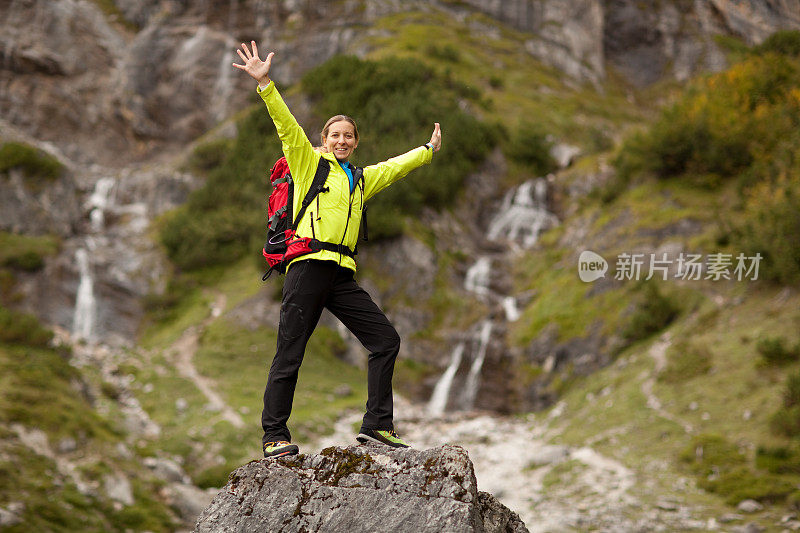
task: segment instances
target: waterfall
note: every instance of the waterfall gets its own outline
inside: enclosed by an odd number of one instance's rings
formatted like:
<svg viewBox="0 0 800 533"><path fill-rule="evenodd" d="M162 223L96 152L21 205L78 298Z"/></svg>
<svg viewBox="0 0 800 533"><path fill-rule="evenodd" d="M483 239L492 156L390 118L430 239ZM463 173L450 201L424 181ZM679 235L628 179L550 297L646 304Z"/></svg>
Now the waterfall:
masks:
<svg viewBox="0 0 800 533"><path fill-rule="evenodd" d="M94 293L94 284L88 258L88 252L84 247L77 250L75 255L79 270L80 278L76 299L73 329L72 329L74 337L90 341L94 340L94 332L96 316L96 301Z"/></svg>
<svg viewBox="0 0 800 533"><path fill-rule="evenodd" d="M481 256L468 270L465 277L465 289L478 295L484 297L489 296L489 285L491 270L491 259L487 256Z"/></svg>
<svg viewBox="0 0 800 533"><path fill-rule="evenodd" d="M437 416L442 414L445 410L448 401L453 380L461 362L465 346L463 341L456 346L451 355L451 359L449 365L443 375L437 383L435 387L427 408L428 412L432 415Z"/></svg>
<svg viewBox="0 0 800 533"><path fill-rule="evenodd" d="M479 383L479 379L484 361L488 348L492 327L492 321L486 320L482 323L478 338L479 343L477 354L471 366L467 377L465 391L464 407L468 409L473 407L477 394Z"/></svg>
<svg viewBox="0 0 800 533"><path fill-rule="evenodd" d="M507 296L503 298L502 303L503 309L505 313L506 319L509 322L513 322L519 319L520 316L520 312L517 305L517 299L513 296Z"/></svg>
<svg viewBox="0 0 800 533"><path fill-rule="evenodd" d="M547 210L547 181L543 178L537 178L525 182L516 189L513 189L506 194L498 216L491 221L487 237L494 242L503 236L510 241L520 243L524 249L535 245L539 236L543 231L557 224L557 218Z"/></svg>
<svg viewBox="0 0 800 533"><path fill-rule="evenodd" d="M95 185L95 189L89 199L88 203L90 210L90 223L92 232L99 232L104 228L105 222L105 211L108 207L110 202L110 193L115 183L115 179L106 177L99 179Z"/></svg>
<svg viewBox="0 0 800 533"><path fill-rule="evenodd" d="M74 312L72 333L75 338L90 341L96 341L97 303L94 288L94 279L88 253L97 247L97 241L90 235L85 238L85 246L76 250L75 255L79 275L79 279ZM89 210L90 226L90 233L95 234L102 232L105 226L105 212L113 203L111 192L116 182L115 178L103 177L96 182L92 193L84 206Z"/></svg>
<svg viewBox="0 0 800 533"><path fill-rule="evenodd" d="M558 223L557 218L547 210L547 179L537 178L525 182L506 194L497 215L490 222L486 239L496 242L504 242L508 245L507 250L532 247L542 232ZM437 382L428 405L428 412L432 415L439 415L446 410L455 381L463 385L458 396L460 409L473 409L478 398L482 370L488 353L492 332L498 330L490 317L472 327L469 342L460 342L451 355L449 365ZM493 316L504 316L506 323L518 320L521 314L516 296L496 293L491 289L492 277L507 258L507 252L492 251L492 255L480 255L468 269L465 276L463 288L503 313L491 312ZM458 371L463 359L472 360L465 377Z"/></svg>

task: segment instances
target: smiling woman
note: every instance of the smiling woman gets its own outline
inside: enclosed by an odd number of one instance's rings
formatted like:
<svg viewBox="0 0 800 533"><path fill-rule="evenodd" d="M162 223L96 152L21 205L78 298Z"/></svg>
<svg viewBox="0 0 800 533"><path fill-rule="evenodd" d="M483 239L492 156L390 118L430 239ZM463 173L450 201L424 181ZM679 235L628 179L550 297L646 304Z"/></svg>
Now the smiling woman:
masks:
<svg viewBox="0 0 800 533"><path fill-rule="evenodd" d="M356 125L352 118L342 115L333 116L326 123L321 133L322 150L315 150L268 76L274 53L269 53L264 61L260 60L255 40L249 48L245 43L236 51L245 64L232 64L258 81L258 91L275 125L290 172L291 194L288 206L296 218L285 236L288 250L298 240L308 241L308 252L291 260L286 273L278 328L277 351L268 375L262 418L264 457L272 457L299 453L298 446L291 444L291 434L287 426L300 367L308 340L316 326L323 308L327 308L354 334L370 353L368 361L368 389L366 411L357 439L362 442L371 441L394 447L409 447L394 432L393 417L392 377L401 339L383 312L354 279L356 247L363 208L366 201L416 168L431 162L433 153L441 148L441 129L436 122L429 143L382 162L358 169L348 161L358 145L359 137ZM314 208L306 210L314 200Z"/></svg>
<svg viewBox="0 0 800 533"><path fill-rule="evenodd" d="M338 160L347 160L358 145L359 135L355 121L351 117L344 115L336 115L327 120L321 134L322 146L326 151L334 154Z"/></svg>

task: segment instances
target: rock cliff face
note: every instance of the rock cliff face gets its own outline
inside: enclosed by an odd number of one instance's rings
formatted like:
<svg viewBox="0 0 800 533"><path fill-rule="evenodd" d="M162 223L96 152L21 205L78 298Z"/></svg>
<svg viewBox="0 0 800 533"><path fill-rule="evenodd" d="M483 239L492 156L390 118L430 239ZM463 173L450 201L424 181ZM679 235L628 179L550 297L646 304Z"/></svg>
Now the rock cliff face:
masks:
<svg viewBox="0 0 800 533"><path fill-rule="evenodd" d="M344 448L326 448L320 454L254 461L233 471L227 484L198 519L194 532L305 531L334 531L365 532L381 531L522 533L528 531L517 515L501 504L490 494L478 491L473 466L465 450L459 447L447 445L426 450L405 449L397 450L375 445L363 445Z"/></svg>
<svg viewBox="0 0 800 533"><path fill-rule="evenodd" d="M800 3L796 0L752 0L746 1L714 0L681 0L670 2L640 2L636 0L581 0L574 2L527 0L466 0L469 5L531 35L526 47L531 54L578 79L595 82L605 78L607 66L611 66L636 85L647 85L667 76L683 80L702 70L719 70L725 66L726 59L712 38L716 34L733 35L750 44L758 44L777 29L800 29Z"/></svg>
<svg viewBox="0 0 800 533"><path fill-rule="evenodd" d="M276 65L275 78L285 82L295 82L306 70L338 53L365 51L352 48L382 15L414 9L431 10L431 2L321 2L299 1L267 2L261 0L184 2L160 0L114 2L120 14L109 18L93 2L16 0L0 3L0 117L38 139L53 142L72 160L115 166L161 153L168 147L184 146L239 108L253 85L231 68L234 48L243 40L255 39L267 43L284 59ZM468 0L462 3L434 2L433 6L464 17L479 10L530 35L525 49L579 81L598 82L605 77L608 64L639 85L667 76L683 78L701 70L722 68L725 60L712 38L716 34L734 35L755 44L777 29L800 29L800 0L680 0L652 3L629 0L582 0L567 3L555 0Z"/></svg>

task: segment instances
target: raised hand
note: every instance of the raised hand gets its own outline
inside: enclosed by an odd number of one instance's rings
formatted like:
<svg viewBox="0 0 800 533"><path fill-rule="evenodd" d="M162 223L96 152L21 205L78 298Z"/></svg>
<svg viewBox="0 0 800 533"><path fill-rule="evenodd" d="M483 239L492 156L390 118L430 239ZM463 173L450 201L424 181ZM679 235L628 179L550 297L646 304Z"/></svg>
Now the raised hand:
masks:
<svg viewBox="0 0 800 533"><path fill-rule="evenodd" d="M441 147L441 131L439 123L435 123L434 131L431 137L430 143L434 151L438 151Z"/></svg>
<svg viewBox="0 0 800 533"><path fill-rule="evenodd" d="M274 53L270 52L267 56L265 61L261 61L258 54L257 46L255 41L251 41L252 53L245 43L241 43L241 49L236 50L241 59L244 61L244 65L233 63L233 66L244 71L256 80L260 86L265 86L269 84L270 80L268 75Z"/></svg>

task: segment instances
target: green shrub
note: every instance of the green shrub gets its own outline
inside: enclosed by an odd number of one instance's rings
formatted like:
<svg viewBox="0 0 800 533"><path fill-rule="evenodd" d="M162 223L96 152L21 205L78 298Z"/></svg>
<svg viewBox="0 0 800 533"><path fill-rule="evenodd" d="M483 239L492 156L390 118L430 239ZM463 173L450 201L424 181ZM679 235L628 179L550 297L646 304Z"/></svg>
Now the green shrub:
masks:
<svg viewBox="0 0 800 533"><path fill-rule="evenodd" d="M457 63L460 59L460 52L455 46L448 44L440 46L431 44L425 47L425 53L434 58L451 63Z"/></svg>
<svg viewBox="0 0 800 533"><path fill-rule="evenodd" d="M737 446L718 435L705 434L693 438L691 443L680 453L679 457L698 478L698 486L704 489L718 494L724 498L728 504L735 505L746 499L752 499L763 502L781 502L795 490L792 478L760 470L749 464L747 457Z"/></svg>
<svg viewBox="0 0 800 533"><path fill-rule="evenodd" d="M770 53L774 53L792 56L800 56L800 31L794 30L782 30L774 33L762 42L759 46L755 47L754 51L759 54Z"/></svg>
<svg viewBox="0 0 800 533"><path fill-rule="evenodd" d="M786 345L786 339L782 337L765 337L758 340L756 348L764 363L768 365L780 365L796 361L800 358L800 342L790 349Z"/></svg>
<svg viewBox="0 0 800 533"><path fill-rule="evenodd" d="M178 306L190 292L196 288L197 282L190 277L186 276L177 276L170 279L167 283L165 290L162 294L150 293L143 298L143 306L152 321L157 322L162 322L167 321L173 318Z"/></svg>
<svg viewBox="0 0 800 533"><path fill-rule="evenodd" d="M784 389L783 396L782 407L775 413L771 419L771 424L772 430L776 433L791 437L800 436L800 373L796 373L789 376Z"/></svg>
<svg viewBox="0 0 800 533"><path fill-rule="evenodd" d="M638 291L636 308L622 331L622 337L630 343L645 339L662 330L672 322L679 315L680 307L670 297L663 294L658 288L658 284L645 282L639 286Z"/></svg>
<svg viewBox="0 0 800 533"><path fill-rule="evenodd" d="M504 78L496 75L490 76L488 81L490 86L494 89L501 89L505 86Z"/></svg>
<svg viewBox="0 0 800 533"><path fill-rule="evenodd" d="M767 503L776 503L783 502L795 489L795 483L790 479L764 472L756 471L748 467L739 467L720 473L718 477L708 477L697 482L700 487L723 496L729 505L736 505L743 500L751 499Z"/></svg>
<svg viewBox="0 0 800 533"><path fill-rule="evenodd" d="M712 434L703 434L694 437L689 445L679 455L680 460L689 465L695 473L705 476L712 475L715 471L728 469L746 464L746 456L732 443L720 435Z"/></svg>
<svg viewBox="0 0 800 533"><path fill-rule="evenodd" d="M53 180L59 177L64 167L57 159L34 147L23 143L13 142L7 142L0 146L0 175L14 168L21 169L25 176L37 182L41 180Z"/></svg>
<svg viewBox="0 0 800 533"><path fill-rule="evenodd" d="M415 60L392 58L375 61L362 60L351 56L337 56L306 74L302 81L303 88L315 101L315 111L321 123L330 116L342 113L353 117L359 125L360 145L354 156L354 163L368 165L399 154L423 144L429 140L435 122L440 122L443 131L444 149L434 155L434 163L416 170L369 201L369 220L370 238L390 237L402 232L403 216L417 213L424 206L439 208L450 204L461 188L464 177L475 169L497 142L498 131L459 109L459 100L477 97L475 91L442 76Z"/></svg>
<svg viewBox="0 0 800 533"><path fill-rule="evenodd" d="M190 162L196 170L207 172L207 179L203 187L192 192L184 205L164 215L159 222L159 236L171 260L180 268L188 271L237 261L251 251L254 243L260 241L265 234L265 202L268 195L268 174L274 162L281 154L274 126L263 106L258 106L238 123L238 137L233 141L215 141L198 148Z"/></svg>
<svg viewBox="0 0 800 533"><path fill-rule="evenodd" d="M772 473L781 474L800 474L800 451L794 448L785 447L769 447L759 446L756 452L756 466Z"/></svg>
<svg viewBox="0 0 800 533"><path fill-rule="evenodd" d="M790 407L783 407L774 413L770 420L770 426L773 432L780 435L788 437L795 437L800 436L800 406L795 405Z"/></svg>
<svg viewBox="0 0 800 533"><path fill-rule="evenodd" d="M192 168L201 172L208 172L224 164L227 157L231 152L234 141L227 139L217 139L197 146L194 150L190 158L189 162Z"/></svg>
<svg viewBox="0 0 800 533"><path fill-rule="evenodd" d="M4 343L15 344L37 347L44 347L48 346L53 337L53 333L48 329L43 327L37 318L32 315L16 312L0 306L0 342Z"/></svg>
<svg viewBox="0 0 800 533"><path fill-rule="evenodd" d="M739 212L736 219L731 222L734 227L733 238L752 258L758 253L762 257L759 268L763 278L790 285L800 282L800 241L797 237L800 233L800 144L798 144L793 167L771 180L763 180L747 191L744 212Z"/></svg>
<svg viewBox="0 0 800 533"><path fill-rule="evenodd" d="M667 365L658 377L660 381L673 384L682 383L695 377L708 373L712 367L713 357L709 349L705 346L685 339L681 339L670 347L667 352Z"/></svg>
<svg viewBox="0 0 800 533"><path fill-rule="evenodd" d="M512 160L528 168L537 175L544 175L556 169L556 163L550 154L552 143L548 138L545 130L539 124L527 121L523 121L512 135L505 149L506 155Z"/></svg>
<svg viewBox="0 0 800 533"><path fill-rule="evenodd" d="M708 176L729 179L748 172L752 166L773 159L786 139L794 135L800 122L800 107L797 102L797 92L800 87L800 62L788 56L767 53L759 56L752 56L722 73L714 75L697 82L674 104L666 108L647 131L626 141L616 162L618 170L627 178L645 172L664 178L686 174L697 177L708 183Z"/></svg>
<svg viewBox="0 0 800 533"><path fill-rule="evenodd" d="M44 265L44 257L55 254L59 247L57 238L50 236L35 236L21 235L0 231L0 266L4 266L19 270L30 272L38 270Z"/></svg>
<svg viewBox="0 0 800 533"><path fill-rule="evenodd" d="M214 488L220 488L226 485L229 475L237 466L225 463L207 468L192 477L194 484L203 489Z"/></svg>

